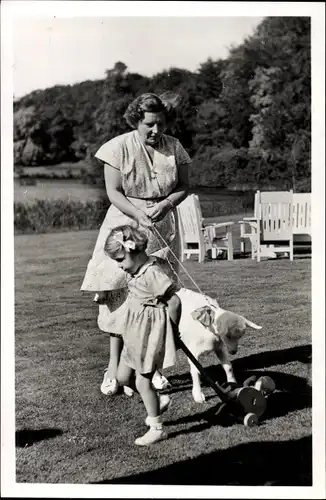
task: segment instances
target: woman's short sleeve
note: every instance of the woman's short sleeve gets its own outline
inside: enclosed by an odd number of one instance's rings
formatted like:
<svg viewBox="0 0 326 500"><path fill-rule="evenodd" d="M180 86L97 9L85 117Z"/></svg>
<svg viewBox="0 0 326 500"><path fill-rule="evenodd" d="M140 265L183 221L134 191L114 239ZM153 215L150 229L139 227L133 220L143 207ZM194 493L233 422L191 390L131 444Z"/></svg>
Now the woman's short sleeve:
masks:
<svg viewBox="0 0 326 500"><path fill-rule="evenodd" d="M181 144L179 140L176 140L175 151L176 164L177 166L185 164L191 163L191 158Z"/></svg>
<svg viewBox="0 0 326 500"><path fill-rule="evenodd" d="M116 169L120 170L122 165L123 159L123 149L121 144L116 137L101 146L95 154L95 157L107 164L108 164Z"/></svg>
<svg viewBox="0 0 326 500"><path fill-rule="evenodd" d="M163 297L167 291L176 286L174 282L167 276L159 266L153 265L148 268L146 278L147 284L154 297Z"/></svg>

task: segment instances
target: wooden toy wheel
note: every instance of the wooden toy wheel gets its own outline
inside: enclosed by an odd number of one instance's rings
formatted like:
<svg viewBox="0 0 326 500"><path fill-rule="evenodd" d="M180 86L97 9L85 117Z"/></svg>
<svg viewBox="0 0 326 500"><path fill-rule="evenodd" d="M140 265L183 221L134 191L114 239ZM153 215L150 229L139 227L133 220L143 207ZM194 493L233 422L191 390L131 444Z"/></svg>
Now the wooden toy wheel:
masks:
<svg viewBox="0 0 326 500"><path fill-rule="evenodd" d="M239 391L236 402L240 404L245 414L249 413L253 413L259 417L263 414L266 409L266 400L264 396L263 396L261 392L251 387L242 387Z"/></svg>
<svg viewBox="0 0 326 500"><path fill-rule="evenodd" d="M244 418L244 422L243 420L245 426L252 427L258 425L258 418L256 414L252 413L247 413Z"/></svg>

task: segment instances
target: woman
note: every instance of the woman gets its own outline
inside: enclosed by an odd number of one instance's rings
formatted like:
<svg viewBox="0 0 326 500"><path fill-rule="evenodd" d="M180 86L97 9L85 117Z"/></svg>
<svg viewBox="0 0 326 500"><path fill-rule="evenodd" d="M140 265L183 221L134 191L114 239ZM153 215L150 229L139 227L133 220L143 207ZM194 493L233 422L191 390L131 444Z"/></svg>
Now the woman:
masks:
<svg viewBox="0 0 326 500"><path fill-rule="evenodd" d="M184 200L188 193L188 169L191 159L178 140L163 133L174 114L177 99L169 100L147 92L135 99L128 107L124 117L133 130L114 138L102 145L94 156L103 163L107 195L111 203L100 230L93 254L88 266L81 290L99 292L99 307L98 324L100 329L110 334L110 359L100 390L106 394L115 394L118 389L116 374L123 342L120 332L114 331L114 325L110 324L110 314L122 305L127 295L126 276L123 270L118 268L116 262L104 254L104 244L109 232L114 227L124 225L140 226L149 230L148 254L168 259L174 271L178 273L178 264L162 241L151 229L154 225L173 251L179 257L180 251L176 206ZM128 388L124 388L126 394L130 395Z"/></svg>

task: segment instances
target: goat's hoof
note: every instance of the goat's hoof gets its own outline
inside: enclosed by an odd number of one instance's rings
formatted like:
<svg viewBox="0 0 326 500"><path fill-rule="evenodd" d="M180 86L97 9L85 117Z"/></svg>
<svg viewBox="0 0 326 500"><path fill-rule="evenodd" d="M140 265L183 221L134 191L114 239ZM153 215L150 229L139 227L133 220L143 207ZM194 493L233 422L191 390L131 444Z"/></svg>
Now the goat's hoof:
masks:
<svg viewBox="0 0 326 500"><path fill-rule="evenodd" d="M205 395L201 392L197 393L199 392L193 392L193 397L195 402L198 403L204 403L205 401Z"/></svg>

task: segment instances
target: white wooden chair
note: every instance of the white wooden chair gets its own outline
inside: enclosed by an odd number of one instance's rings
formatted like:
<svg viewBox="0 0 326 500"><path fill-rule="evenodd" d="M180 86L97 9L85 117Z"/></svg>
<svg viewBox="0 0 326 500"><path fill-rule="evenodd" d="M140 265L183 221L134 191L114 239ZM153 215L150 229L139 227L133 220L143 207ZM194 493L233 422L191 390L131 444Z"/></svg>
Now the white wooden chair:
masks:
<svg viewBox="0 0 326 500"><path fill-rule="evenodd" d="M251 217L245 217L239 222L240 226L240 249L241 253L245 253L245 246L246 240L249 240L251 245L251 258L254 259L256 258L256 250L255 246L257 237L258 223L258 217L260 196L266 192L256 191L254 201L254 215ZM278 199L281 194L279 193L287 193L287 191L268 191L268 196L272 199ZM269 249L268 251L266 248L266 257L276 258L276 253Z"/></svg>
<svg viewBox="0 0 326 500"><path fill-rule="evenodd" d="M258 208L258 190L255 194L254 205L254 215L251 217L245 217L240 221L238 221L240 226L240 249L241 253L245 253L245 246L246 240L249 240L251 244L251 255L252 259L254 258L253 243L256 237L257 226Z"/></svg>
<svg viewBox="0 0 326 500"><path fill-rule="evenodd" d="M293 193L293 229L294 239L295 243L301 243L311 242L312 235L311 230L311 193Z"/></svg>
<svg viewBox="0 0 326 500"><path fill-rule="evenodd" d="M311 242L312 235L311 224L311 193L293 193L293 209L292 213L293 223L292 227L293 237L293 242L296 244L304 243L305 244ZM251 244L251 256L253 260L256 256L255 251L256 233L258 225L258 220L259 194L265 193L257 191L255 194L254 211L254 215L251 217L244 217L243 220L239 221L240 227L240 242L241 252L244 253L246 240L250 240ZM286 192L276 191L270 192L270 196L277 197ZM276 254L269 250L268 255L270 257L276 257Z"/></svg>
<svg viewBox="0 0 326 500"><path fill-rule="evenodd" d="M233 260L233 244L231 228L234 222L214 223L206 225L202 215L199 199L197 195L192 194L187 197L177 208L179 223L181 246L181 263L185 258L189 259L193 255L198 256L199 262L204 262L207 251L211 250L213 259L217 257L217 250L227 250L228 260Z"/></svg>
<svg viewBox="0 0 326 500"><path fill-rule="evenodd" d="M288 253L291 261L293 260L293 192L263 192L257 191L257 221L253 225L255 236L252 237L252 255L259 262L262 257L274 257L281 253Z"/></svg>

